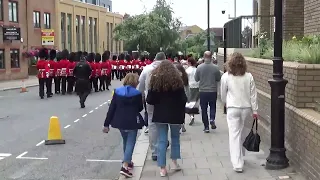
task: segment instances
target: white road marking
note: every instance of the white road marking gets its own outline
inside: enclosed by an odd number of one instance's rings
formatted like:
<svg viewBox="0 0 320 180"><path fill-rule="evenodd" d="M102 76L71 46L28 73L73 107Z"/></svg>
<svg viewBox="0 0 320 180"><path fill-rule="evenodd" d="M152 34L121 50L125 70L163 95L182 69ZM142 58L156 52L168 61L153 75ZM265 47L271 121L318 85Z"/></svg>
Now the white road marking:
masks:
<svg viewBox="0 0 320 180"><path fill-rule="evenodd" d="M27 151L23 153L16 157L16 159L23 159L38 160L46 160L49 158L44 158L30 157L22 157L28 153Z"/></svg>
<svg viewBox="0 0 320 180"><path fill-rule="evenodd" d="M64 127L66 129L72 125L68 125Z"/></svg>
<svg viewBox="0 0 320 180"><path fill-rule="evenodd" d="M88 113L93 113L94 110L92 110Z"/></svg>
<svg viewBox="0 0 320 180"><path fill-rule="evenodd" d="M102 107L104 105L102 104L98 106Z"/></svg>
<svg viewBox="0 0 320 180"><path fill-rule="evenodd" d="M74 122L78 122L80 119L76 119Z"/></svg>
<svg viewBox="0 0 320 180"><path fill-rule="evenodd" d="M107 104L107 101L103 103L103 104Z"/></svg>
<svg viewBox="0 0 320 180"><path fill-rule="evenodd" d="M6 157L0 157L0 160L4 159Z"/></svg>
<svg viewBox="0 0 320 180"><path fill-rule="evenodd" d="M82 116L83 118L87 116L87 114L85 114Z"/></svg>
<svg viewBox="0 0 320 180"><path fill-rule="evenodd" d="M35 145L38 146L39 146L45 142L45 140L43 140L37 144Z"/></svg>
<svg viewBox="0 0 320 180"><path fill-rule="evenodd" d="M94 108L97 110L99 107Z"/></svg>
<svg viewBox="0 0 320 180"><path fill-rule="evenodd" d="M120 162L121 164L122 160L100 160L90 159L85 160L88 162Z"/></svg>
<svg viewBox="0 0 320 180"><path fill-rule="evenodd" d="M0 153L0 156L4 157L8 157L12 155L13 154L5 153Z"/></svg>

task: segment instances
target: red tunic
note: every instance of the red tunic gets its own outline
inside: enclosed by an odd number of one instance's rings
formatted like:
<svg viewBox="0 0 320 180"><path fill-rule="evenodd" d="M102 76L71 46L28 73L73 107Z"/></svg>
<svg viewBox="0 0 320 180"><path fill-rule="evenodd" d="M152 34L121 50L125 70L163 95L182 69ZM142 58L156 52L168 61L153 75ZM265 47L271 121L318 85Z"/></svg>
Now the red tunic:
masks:
<svg viewBox="0 0 320 180"><path fill-rule="evenodd" d="M91 74L90 79L95 78L96 72L96 67L95 62L89 62L89 64L92 70Z"/></svg>
<svg viewBox="0 0 320 180"><path fill-rule="evenodd" d="M68 74L67 69L69 65L69 60L65 59L64 60L60 60L58 63L59 69L61 69L60 74L61 77L66 77Z"/></svg>
<svg viewBox="0 0 320 180"><path fill-rule="evenodd" d="M128 70L129 71L133 69L132 65L133 67L133 62L131 61L125 61L126 63L126 70Z"/></svg>
<svg viewBox="0 0 320 180"><path fill-rule="evenodd" d="M148 59L145 61L146 66L147 65L148 65L152 63L152 61Z"/></svg>
<svg viewBox="0 0 320 180"><path fill-rule="evenodd" d="M40 79L48 78L49 76L50 69L49 64L46 60L38 60L37 65L36 63L37 70L38 68L38 73L37 77Z"/></svg>
<svg viewBox="0 0 320 180"><path fill-rule="evenodd" d="M102 62L101 65L101 75L107 75L111 74L112 66L112 65L110 61L105 61L107 62Z"/></svg>
<svg viewBox="0 0 320 180"><path fill-rule="evenodd" d="M101 63L97 62L95 62L96 70L95 77L100 77L101 76L101 72L102 68L101 67Z"/></svg>
<svg viewBox="0 0 320 180"><path fill-rule="evenodd" d="M111 63L112 68L111 66L112 70L118 70L119 66L118 68L119 65L119 62L115 60L112 60Z"/></svg>
<svg viewBox="0 0 320 180"><path fill-rule="evenodd" d="M49 60L48 63L50 68L49 75L51 77L55 77L56 76L57 64L55 61L51 60Z"/></svg>
<svg viewBox="0 0 320 180"><path fill-rule="evenodd" d="M141 70L146 66L146 62L144 61L140 61L139 63L139 67Z"/></svg>
<svg viewBox="0 0 320 180"><path fill-rule="evenodd" d="M137 59L132 61L132 65L134 70L138 70L140 68L139 63L141 61Z"/></svg>
<svg viewBox="0 0 320 180"><path fill-rule="evenodd" d="M67 70L67 76L74 76L73 71L76 65L76 62L69 62L69 64Z"/></svg>
<svg viewBox="0 0 320 180"><path fill-rule="evenodd" d="M128 64L124 61L126 60L119 60L118 67L119 67L118 70L126 70L126 65Z"/></svg>

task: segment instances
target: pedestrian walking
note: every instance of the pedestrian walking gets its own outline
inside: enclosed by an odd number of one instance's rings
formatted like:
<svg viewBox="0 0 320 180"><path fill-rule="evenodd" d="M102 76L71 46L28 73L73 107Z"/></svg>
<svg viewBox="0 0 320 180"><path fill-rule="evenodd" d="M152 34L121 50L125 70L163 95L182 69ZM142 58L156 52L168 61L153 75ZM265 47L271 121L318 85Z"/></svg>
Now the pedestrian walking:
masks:
<svg viewBox="0 0 320 180"><path fill-rule="evenodd" d="M236 172L242 172L244 163L243 156L245 151L242 145L242 132L244 125L245 121L251 118L258 119L257 109L258 110L257 98L257 94L255 84L253 77L251 73L247 72L247 67L245 59L242 54L236 52L231 55L231 59L227 63L227 72L222 75L221 82L221 98L222 102L226 104L227 110L227 120L229 132L229 147L231 160L233 168Z"/></svg>
<svg viewBox="0 0 320 180"><path fill-rule="evenodd" d="M80 61L76 66L74 69L73 73L76 79L76 87L77 93L79 97L80 101L79 100L81 108L85 108L85 102L87 98L90 93L91 89L90 77L92 72L92 70L89 63L87 63L85 58L86 57L82 56Z"/></svg>
<svg viewBox="0 0 320 180"><path fill-rule="evenodd" d="M183 81L179 72L170 61L167 60L162 62L152 71L150 79L150 83L148 93L146 99L147 103L154 106L152 119L152 123L156 123L156 128L158 132L157 136L158 140L157 155L157 162L160 169L160 176L162 177L167 176L166 161L166 154L168 138L168 130L170 126L171 138L171 157L173 164L171 167L172 170L180 170L180 166L177 162L177 159L181 159L180 150L180 129L185 120L185 105L187 101L187 97L185 93Z"/></svg>
<svg viewBox="0 0 320 180"><path fill-rule="evenodd" d="M139 78L137 74L129 73L124 77L123 86L115 89L106 118L104 123L104 127L103 132L108 134L109 130L109 124L114 128L119 129L123 140L123 151L124 155L123 162L120 173L126 177L133 177L132 173L129 170L133 168L134 164L132 161L132 156L134 149L136 141L138 130L144 126L144 122L142 117L139 113L143 110L142 93L136 89L138 82Z"/></svg>
<svg viewBox="0 0 320 180"><path fill-rule="evenodd" d="M139 78L139 83L138 87L139 91L143 94L144 97L147 97L149 86L151 72L157 67L158 67L160 63L166 59L166 55L162 52L158 52L155 58L155 59L151 64L144 67ZM158 135L157 129L155 123L152 122L153 112L153 105L151 105L147 103L146 108L148 116L148 125L149 141L150 147L152 154L152 158L155 162L157 159L157 139Z"/></svg>
<svg viewBox="0 0 320 180"><path fill-rule="evenodd" d="M217 93L218 83L220 82L221 76L218 66L212 63L211 55L211 51L206 51L204 54L204 63L198 66L195 74L195 78L196 82L199 82L200 102L201 109L202 119L204 126L204 131L205 133L209 133L209 122L210 120L211 129L216 129L215 116L216 118L216 107ZM210 110L210 118L209 120L207 110L209 104Z"/></svg>
<svg viewBox="0 0 320 180"><path fill-rule="evenodd" d="M184 89L187 96L188 98L190 93L189 87L189 83L188 76L184 68L181 64L177 63L179 64L175 64L176 68L178 69L184 85ZM182 132L186 132L186 130L184 124L182 124L181 129Z"/></svg>
<svg viewBox="0 0 320 180"><path fill-rule="evenodd" d="M188 76L189 92L188 101L191 102L196 102L195 104L197 105L197 103L199 100L199 82L196 82L195 79L195 75L197 68L196 69L197 63L197 61L191 57L188 60L188 66L189 66L186 70L186 72ZM189 125L193 125L194 123L195 117L194 119L194 114L190 114L190 118L191 118ZM197 108L199 107L195 107Z"/></svg>
<svg viewBox="0 0 320 180"><path fill-rule="evenodd" d="M38 70L38 75L37 75L39 82L39 95L41 99L44 99L45 89L44 91L46 85L46 93L48 98L51 97L50 94L50 92L48 88L49 87L48 83L49 73L50 69L49 64L46 59L48 55L48 50L45 48L41 48L38 54L38 55L40 59L37 63L36 66Z"/></svg>

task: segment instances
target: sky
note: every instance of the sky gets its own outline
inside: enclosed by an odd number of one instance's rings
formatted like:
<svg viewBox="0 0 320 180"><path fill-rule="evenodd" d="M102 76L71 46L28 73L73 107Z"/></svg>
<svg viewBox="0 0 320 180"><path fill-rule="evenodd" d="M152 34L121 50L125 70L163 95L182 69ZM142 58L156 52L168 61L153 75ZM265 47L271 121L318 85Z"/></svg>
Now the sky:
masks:
<svg viewBox="0 0 320 180"><path fill-rule="evenodd" d="M167 0L168 3L171 2L171 7L173 8L175 17L180 19L183 24L188 26L193 25L197 25L203 29L207 29L207 0ZM223 27L224 23L228 22L228 13L232 17L234 17L234 0L210 0L210 27ZM146 11L150 11L155 4L156 0L112 0L113 6L112 12L117 12L121 14L125 14L126 13L132 15L140 14ZM236 6L237 16L246 15L252 15L252 0L237 0ZM227 11L223 16L222 10Z"/></svg>

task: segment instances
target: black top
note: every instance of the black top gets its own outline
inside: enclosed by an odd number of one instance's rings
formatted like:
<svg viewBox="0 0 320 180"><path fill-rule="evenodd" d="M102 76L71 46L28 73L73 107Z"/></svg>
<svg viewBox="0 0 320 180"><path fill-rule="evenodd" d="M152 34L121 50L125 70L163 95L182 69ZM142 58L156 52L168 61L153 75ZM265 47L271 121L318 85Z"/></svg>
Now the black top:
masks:
<svg viewBox="0 0 320 180"><path fill-rule="evenodd" d="M185 120L185 105L187 101L187 97L183 88L173 91L163 92L159 92L151 90L148 91L147 98L146 100L148 104L153 105L154 105L154 110L153 115L152 122L158 123L177 124L183 124Z"/></svg>
<svg viewBox="0 0 320 180"><path fill-rule="evenodd" d="M89 78L91 74L92 69L91 69L90 65L86 62L85 61L82 61L78 62L74 69L73 73L76 78L78 79L89 80Z"/></svg>

